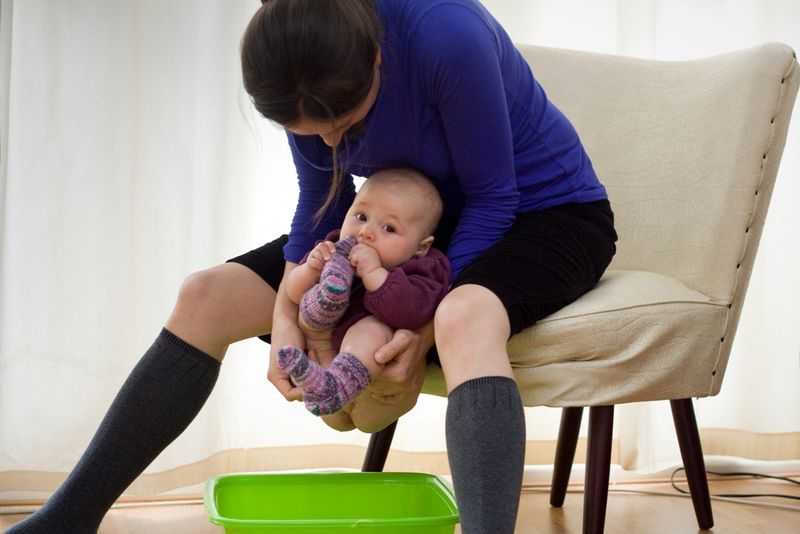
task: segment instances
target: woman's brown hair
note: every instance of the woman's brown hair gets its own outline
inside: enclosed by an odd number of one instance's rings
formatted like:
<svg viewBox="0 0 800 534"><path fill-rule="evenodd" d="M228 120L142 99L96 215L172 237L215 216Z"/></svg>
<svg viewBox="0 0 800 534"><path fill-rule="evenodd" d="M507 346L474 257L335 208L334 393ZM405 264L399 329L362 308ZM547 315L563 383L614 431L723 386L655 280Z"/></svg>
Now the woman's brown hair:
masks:
<svg viewBox="0 0 800 534"><path fill-rule="evenodd" d="M267 0L253 17L246 30L241 45L241 57L244 86L258 112L266 118L284 127L290 127L305 119L333 122L338 118L356 109L365 99L373 83L376 58L383 35L383 28L372 0ZM339 192L343 173L337 148L333 146L333 175L328 197L317 213L318 219Z"/></svg>

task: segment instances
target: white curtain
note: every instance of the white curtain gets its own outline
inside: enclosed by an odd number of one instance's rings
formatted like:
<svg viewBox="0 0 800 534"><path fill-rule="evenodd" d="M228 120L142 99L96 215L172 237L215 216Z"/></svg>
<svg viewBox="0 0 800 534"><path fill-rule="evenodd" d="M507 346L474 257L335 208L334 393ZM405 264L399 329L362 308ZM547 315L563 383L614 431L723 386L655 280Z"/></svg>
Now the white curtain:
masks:
<svg viewBox="0 0 800 534"><path fill-rule="evenodd" d="M257 246L286 230L296 196L294 172L282 132L257 118L241 86L237 52L241 35L258 0L76 0L69 2L0 0L0 338L0 498L51 489L76 462L124 378L164 324L184 276ZM797 243L800 154L800 118L796 113L722 394L696 403L699 425L705 429L731 429L756 434L800 433L800 330L793 306L800 298L800 254ZM661 59L688 59L738 49L766 41L783 41L800 50L800 3L789 0L714 1L598 0L485 0L516 41ZM214 457L212 470L351 465L367 437L356 432L338 434L305 413L300 403L285 403L266 380L267 345L255 339L232 346L211 399L191 427L155 461L146 473L182 473L165 483L139 486L142 493L198 483L208 472L189 468ZM627 467L653 471L679 462L666 403L617 409L619 460ZM394 449L409 452L407 465L444 466L425 459L444 450L444 399L425 397L399 425ZM528 409L528 440L550 444L557 434L558 410ZM324 458L310 445L330 445Z"/></svg>

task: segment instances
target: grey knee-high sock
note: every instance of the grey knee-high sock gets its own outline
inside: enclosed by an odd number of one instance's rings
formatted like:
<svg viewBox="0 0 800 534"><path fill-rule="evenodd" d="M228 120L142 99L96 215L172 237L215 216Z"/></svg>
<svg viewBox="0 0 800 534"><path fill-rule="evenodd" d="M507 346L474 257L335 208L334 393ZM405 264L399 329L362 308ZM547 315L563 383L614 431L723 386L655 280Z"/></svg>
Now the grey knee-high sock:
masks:
<svg viewBox="0 0 800 534"><path fill-rule="evenodd" d="M191 346L164 329L127 378L82 457L63 485L53 494L42 509L9 530L5 534L84 534L96 532L103 517L117 498L169 443L181 434L201 409L216 382L220 366L217 360Z"/></svg>
<svg viewBox="0 0 800 534"><path fill-rule="evenodd" d="M525 440L525 424L522 404L516 384L511 378L495 376L470 380L458 386L449 394L446 415L446 438L448 455L461 522L462 534L513 534L518 510L524 464Z"/></svg>

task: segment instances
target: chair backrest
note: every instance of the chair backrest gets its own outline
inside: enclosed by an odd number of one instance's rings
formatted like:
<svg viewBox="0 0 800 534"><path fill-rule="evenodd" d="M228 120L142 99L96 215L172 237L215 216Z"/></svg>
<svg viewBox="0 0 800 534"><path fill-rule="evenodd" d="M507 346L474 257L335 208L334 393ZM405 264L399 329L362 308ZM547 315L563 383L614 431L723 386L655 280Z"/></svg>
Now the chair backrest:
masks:
<svg viewBox="0 0 800 534"><path fill-rule="evenodd" d="M798 66L792 50L783 44L772 43L742 51L686 62L666 62L520 45L520 49L548 95L575 125L602 181L606 185L615 211L620 243L611 269L653 271L671 276L720 302L731 303L746 287L782 152L798 81Z"/></svg>
<svg viewBox="0 0 800 534"><path fill-rule="evenodd" d="M520 49L548 95L575 125L598 173L609 192L620 238L611 270L649 271L669 275L729 308L717 352L709 395L719 391L733 342L782 153L800 78L796 55L787 45L771 43L744 50L692 61L666 62L520 45Z"/></svg>

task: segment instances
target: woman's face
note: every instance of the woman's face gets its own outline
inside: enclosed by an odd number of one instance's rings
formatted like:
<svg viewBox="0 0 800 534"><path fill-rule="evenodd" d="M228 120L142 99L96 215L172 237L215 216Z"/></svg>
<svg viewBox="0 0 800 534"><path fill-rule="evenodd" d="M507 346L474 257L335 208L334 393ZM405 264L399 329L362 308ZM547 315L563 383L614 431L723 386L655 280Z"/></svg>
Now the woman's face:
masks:
<svg viewBox="0 0 800 534"><path fill-rule="evenodd" d="M376 100L380 84L380 55L377 56L373 81L369 91L363 102L353 111L337 118L333 122L308 119L303 119L292 125L284 127L287 130L298 135L319 135L326 144L331 147L337 146L347 131L351 128L365 119Z"/></svg>

